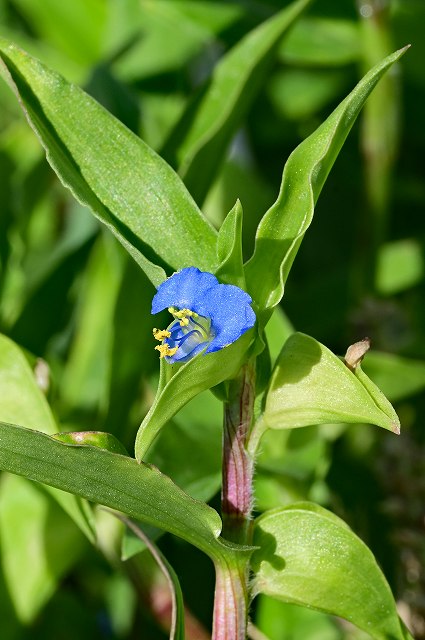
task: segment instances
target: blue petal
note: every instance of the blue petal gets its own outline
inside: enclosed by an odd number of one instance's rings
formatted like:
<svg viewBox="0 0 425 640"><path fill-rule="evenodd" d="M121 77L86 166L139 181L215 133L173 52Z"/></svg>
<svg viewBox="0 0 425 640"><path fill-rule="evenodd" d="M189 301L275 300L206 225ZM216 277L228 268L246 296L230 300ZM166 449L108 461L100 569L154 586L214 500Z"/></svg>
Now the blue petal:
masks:
<svg viewBox="0 0 425 640"><path fill-rule="evenodd" d="M202 272L198 269L194 267L188 267L174 274L160 285L152 301L152 314L156 314L165 309L172 306L182 309L186 308L199 313L198 308L207 291L213 287L218 286L217 278L212 274L206 272Z"/></svg>
<svg viewBox="0 0 425 640"><path fill-rule="evenodd" d="M204 341L199 341L196 336L191 336L191 334L187 334L176 352L173 356L165 356L165 360L170 364L177 362L183 363L191 359L201 351L204 349L207 343ZM169 338L166 342L170 345L170 347L176 346Z"/></svg>
<svg viewBox="0 0 425 640"><path fill-rule="evenodd" d="M206 317L211 318L211 326L212 330L215 335L208 348L205 353L217 351L232 343L238 339L241 335L254 326L256 319L255 313L250 305L252 301L251 297L245 292L237 286L219 284L209 291L202 301L197 312Z"/></svg>
<svg viewBox="0 0 425 640"><path fill-rule="evenodd" d="M182 329L176 320L169 329L172 335L164 341L171 347L181 345L176 353L172 356L166 356L167 362L185 362L207 346L205 353L217 351L236 341L241 335L254 326L256 319L255 313L250 305L252 301L251 297L237 286L220 284L214 275L200 270L194 267L188 267L174 274L159 286L158 290L152 301L152 314L157 313L168 307L175 307L179 309L189 309L205 319L211 320L211 325L205 340L198 341L201 336L196 337L195 333L187 340L187 344L181 342L182 337L195 326ZM191 318L190 323L196 325L197 320Z"/></svg>

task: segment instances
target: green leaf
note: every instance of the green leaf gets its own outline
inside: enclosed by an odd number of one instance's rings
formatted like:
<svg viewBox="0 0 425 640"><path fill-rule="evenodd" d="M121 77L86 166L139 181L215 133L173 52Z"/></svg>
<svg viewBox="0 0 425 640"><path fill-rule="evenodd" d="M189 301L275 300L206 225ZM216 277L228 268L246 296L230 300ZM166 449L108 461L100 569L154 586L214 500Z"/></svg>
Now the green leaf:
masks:
<svg viewBox="0 0 425 640"><path fill-rule="evenodd" d="M285 603L260 593L256 600L255 617L255 624L266 636L267 640L281 640L288 637L292 640L342 640L343 634L336 621L329 616L320 612L295 605Z"/></svg>
<svg viewBox="0 0 425 640"><path fill-rule="evenodd" d="M162 359L161 364L161 379L153 405L143 421L136 436L135 453L137 460L142 460L154 440L164 425L190 400L203 391L215 386L237 374L246 356L247 351L252 338L253 331L249 330L234 343L219 351L205 355L202 353L182 365L169 365ZM173 376L168 381L169 376Z"/></svg>
<svg viewBox="0 0 425 640"><path fill-rule="evenodd" d="M78 328L73 337L63 373L60 379L60 396L68 411L74 409L78 411L86 410L97 411L105 408L110 369L110 353L113 336L113 315L124 266L124 256L120 246L109 235L101 234L92 250L86 270L79 281L78 298L75 315L75 324Z"/></svg>
<svg viewBox="0 0 425 640"><path fill-rule="evenodd" d="M239 7L219 2L207 3L167 0L138 0L134 2L110 2L110 31L114 34L117 29L117 21L122 30L126 29L126 40L121 33L120 41L126 43L133 34L134 42L113 66L115 72L129 83L134 84L142 80L163 77L167 74L183 73L196 57L200 55L222 31L230 28L242 12Z"/></svg>
<svg viewBox="0 0 425 640"><path fill-rule="evenodd" d="M252 564L255 574L253 585L254 594L264 593L289 603L297 604L323 611L346 619L378 640L401 640L409 637L398 617L396 606L390 589L371 552L342 520L319 506L307 503L301 503L266 513L256 521L254 536L254 543L261 548L253 553Z"/></svg>
<svg viewBox="0 0 425 640"><path fill-rule="evenodd" d="M156 439L147 456L147 461L154 464L159 468L187 493L198 500L209 501L221 487L221 452L223 408L221 403L211 392L207 391L196 396L174 416L169 427L162 431L161 437ZM192 463L186 464L189 457ZM190 455L196 450L196 456Z"/></svg>
<svg viewBox="0 0 425 640"><path fill-rule="evenodd" d="M372 423L399 434L400 423L394 409L375 385L358 366L352 372L344 362L323 345L313 338L301 333L296 333L288 338L279 357L270 382L270 386L266 397L262 428L288 429L316 424L331 423Z"/></svg>
<svg viewBox="0 0 425 640"><path fill-rule="evenodd" d="M59 3L54 0L14 0L15 5L35 32L39 34L40 40L52 44L72 59L87 66L96 62L101 56L107 8L100 0L75 0L71 3Z"/></svg>
<svg viewBox="0 0 425 640"><path fill-rule="evenodd" d="M0 396L2 400L0 404L0 421L18 423L28 428L34 428L42 425L45 431L52 434L58 431L58 427L54 419L46 398L37 384L35 375L19 347L6 337L0 334ZM76 498L49 487L49 491L92 543L95 537L90 509L87 504Z"/></svg>
<svg viewBox="0 0 425 640"><path fill-rule="evenodd" d="M281 72L275 73L268 87L268 93L276 110L286 120L302 121L313 117L330 103L335 103L347 88L347 70L334 69L288 68L284 67Z"/></svg>
<svg viewBox="0 0 425 640"><path fill-rule="evenodd" d="M243 266L242 249L242 234L243 214L242 205L238 199L234 206L225 219L220 228L217 243L217 251L219 263L216 274L220 281L236 285L243 289L245 288L245 279Z"/></svg>
<svg viewBox="0 0 425 640"><path fill-rule="evenodd" d="M150 148L88 95L15 46L2 39L0 43L0 54L4 63L7 80L15 92L30 123L46 150L47 158L63 183L69 188L77 199L90 207L92 211L117 237L156 286L165 278L163 267L174 270L193 265L210 272L215 266L216 233L202 215L179 178L169 166Z"/></svg>
<svg viewBox="0 0 425 640"><path fill-rule="evenodd" d="M174 157L183 180L197 202L202 202L210 186L228 145L252 102L259 90L275 57L277 47L282 37L312 0L298 0L246 35L217 65L205 91L198 95L190 105L164 147L165 157Z"/></svg>
<svg viewBox="0 0 425 640"><path fill-rule="evenodd" d="M380 294L386 296L393 295L417 285L423 280L425 268L425 263L423 255L423 248L417 239L409 238L384 244L380 248L378 256L376 278L376 288Z"/></svg>
<svg viewBox="0 0 425 640"><path fill-rule="evenodd" d="M392 401L397 401L419 393L425 388L425 361L417 360L402 357L392 354L373 351L370 352L362 365L363 370L369 377L373 379L386 396Z"/></svg>
<svg viewBox="0 0 425 640"><path fill-rule="evenodd" d="M61 442L70 444L92 446L100 448L108 451L126 456L128 454L125 448L119 440L113 435L108 433L97 431L84 431L80 432L65 432L52 435L55 439Z"/></svg>
<svg viewBox="0 0 425 640"><path fill-rule="evenodd" d="M289 319L281 307L277 306L274 310L272 315L265 329L265 334L269 345L271 360L272 358L273 365L281 351L283 345L290 336L290 335L294 333L294 329Z"/></svg>
<svg viewBox="0 0 425 640"><path fill-rule="evenodd" d="M357 22L343 19L325 18L318 16L307 16L300 19L281 46L279 52L283 62L290 65L330 67L345 65L359 60L361 53L359 26Z"/></svg>
<svg viewBox="0 0 425 640"><path fill-rule="evenodd" d="M152 331L155 321L150 312L150 306L155 290L145 275L132 260L127 259L118 294L112 319L112 345L108 369L109 376L107 397L108 403L105 422L102 428L124 438L124 434L131 434L131 444L126 440L128 446L133 446L134 432L134 416L132 412L134 405L140 406L140 382L143 377L147 378L158 367L158 356L153 344Z"/></svg>
<svg viewBox="0 0 425 640"><path fill-rule="evenodd" d="M36 377L21 349L7 337L0 334L0 395L2 399L0 406L0 421L19 423L33 429L39 425L43 425L45 433L55 433L58 429L45 396L37 384Z"/></svg>
<svg viewBox="0 0 425 640"><path fill-rule="evenodd" d="M3 474L0 489L0 516L1 562L9 592L19 619L26 624L30 623L57 589L61 579L80 556L84 548L84 539L81 532L70 522L66 514L37 486L20 477Z"/></svg>
<svg viewBox="0 0 425 640"><path fill-rule="evenodd" d="M233 548L222 544L218 539L221 529L221 520L216 511L204 503L192 499L156 468L125 456L119 455L97 447L65 444L40 432L9 424L0 423L0 468L75 494L94 502L125 513L131 517L177 535L200 549L214 559L236 554L239 547Z"/></svg>
<svg viewBox="0 0 425 640"><path fill-rule="evenodd" d="M390 55L372 69L320 127L293 151L284 168L280 193L276 201L264 216L258 227L254 254L246 265L246 275L248 290L261 310L266 310L266 317L282 297L285 283L294 259L304 235L312 220L315 204L328 175L351 128L366 99L381 77L405 52L405 48Z"/></svg>

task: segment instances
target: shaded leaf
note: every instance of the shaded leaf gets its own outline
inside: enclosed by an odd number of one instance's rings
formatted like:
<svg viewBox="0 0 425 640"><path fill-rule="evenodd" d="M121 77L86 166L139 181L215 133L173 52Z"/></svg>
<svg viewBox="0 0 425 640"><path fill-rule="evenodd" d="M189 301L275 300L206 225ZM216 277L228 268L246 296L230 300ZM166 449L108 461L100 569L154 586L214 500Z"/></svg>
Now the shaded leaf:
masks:
<svg viewBox="0 0 425 640"><path fill-rule="evenodd" d="M282 44L279 50L280 56L285 63L302 66L336 66L345 65L357 61L361 54L359 27L358 23L353 21L333 18L325 18L318 16L307 16L300 19Z"/></svg>
<svg viewBox="0 0 425 640"><path fill-rule="evenodd" d="M223 409L222 404L211 392L207 391L196 396L174 416L169 427L162 431L161 437L157 439L148 453L147 461L154 464L170 477L191 496L199 500L209 501L221 487L221 450ZM186 463L190 456L190 464Z"/></svg>
<svg viewBox="0 0 425 640"><path fill-rule="evenodd" d="M170 640L184 640L185 636L184 617L184 607L183 596L178 577L173 568L158 548L142 530L137 525L127 518L117 515L126 525L149 550L166 580L168 586L170 591L172 604L171 627L169 636Z"/></svg>

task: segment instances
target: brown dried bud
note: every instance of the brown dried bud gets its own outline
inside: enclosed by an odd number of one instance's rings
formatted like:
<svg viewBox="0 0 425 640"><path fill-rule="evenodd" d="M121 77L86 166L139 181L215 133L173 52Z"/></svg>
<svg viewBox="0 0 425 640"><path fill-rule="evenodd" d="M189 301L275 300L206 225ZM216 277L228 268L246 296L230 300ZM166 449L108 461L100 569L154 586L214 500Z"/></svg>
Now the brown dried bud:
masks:
<svg viewBox="0 0 425 640"><path fill-rule="evenodd" d="M364 356L370 348L370 339L366 337L366 338L349 346L344 358L346 366L353 371L360 363Z"/></svg>

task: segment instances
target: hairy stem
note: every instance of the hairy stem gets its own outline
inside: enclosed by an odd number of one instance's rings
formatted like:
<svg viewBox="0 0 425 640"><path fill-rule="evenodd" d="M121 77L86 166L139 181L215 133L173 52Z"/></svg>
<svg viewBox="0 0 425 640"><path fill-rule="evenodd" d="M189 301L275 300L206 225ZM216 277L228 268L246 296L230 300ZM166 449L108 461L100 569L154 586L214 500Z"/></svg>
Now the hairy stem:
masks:
<svg viewBox="0 0 425 640"><path fill-rule="evenodd" d="M247 635L248 597L248 563L245 557L244 563L236 562L231 564L227 562L220 561L215 563L216 579L212 640L245 640Z"/></svg>
<svg viewBox="0 0 425 640"><path fill-rule="evenodd" d="M253 419L255 394L255 364L249 361L242 369L238 377L230 383L228 398L224 407L222 484L222 505L223 535L225 539L244 545L249 545L251 541L252 487L254 466L252 458L246 450L246 443ZM221 560L216 566L216 582L213 629L213 640L245 640L247 633L248 607L248 562L230 564Z"/></svg>
<svg viewBox="0 0 425 640"><path fill-rule="evenodd" d="M222 478L222 502L223 536L227 539L242 544L249 544L251 532L252 490L253 473L254 467L252 458L247 451L246 446L247 438L252 424L255 395L255 369L252 362L248 362L242 369L239 377L230 383L229 396L224 408L223 451Z"/></svg>

